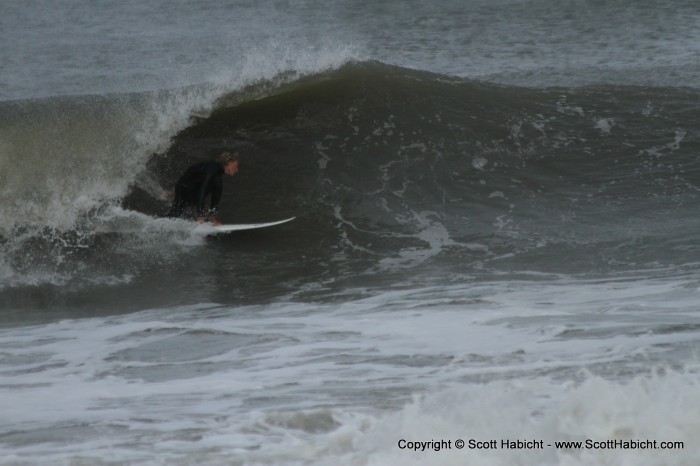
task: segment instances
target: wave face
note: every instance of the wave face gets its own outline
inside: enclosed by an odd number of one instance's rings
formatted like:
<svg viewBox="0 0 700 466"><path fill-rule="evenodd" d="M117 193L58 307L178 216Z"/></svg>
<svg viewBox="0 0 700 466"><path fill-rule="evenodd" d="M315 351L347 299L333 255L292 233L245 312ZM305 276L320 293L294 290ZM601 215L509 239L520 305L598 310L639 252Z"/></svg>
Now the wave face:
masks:
<svg viewBox="0 0 700 466"><path fill-rule="evenodd" d="M0 103L2 159L2 253L0 267L4 293L27 286L59 286L68 289L126 285L136 280L149 289L171 284L184 274L183 293L195 293L214 277L247 275L248 283L235 291L243 297L276 287L321 289L339 281L417 276L430 278L438 268L442 279L452 273L482 275L486 272L608 273L698 262L699 243L695 238L697 193L698 93L691 89L648 87L602 87L532 89L489 84L370 62L352 62L336 69L306 74L288 73L223 92L220 88L190 89L166 93L44 99ZM157 219L168 208L160 198L189 164L213 156L225 148L242 152L241 173L226 181L221 217L227 224L298 216L294 224L262 234L226 237L213 241L193 237L189 223ZM201 264L218 260L218 267Z"/></svg>
<svg viewBox="0 0 700 466"><path fill-rule="evenodd" d="M262 98L249 100L236 93L223 98L214 114L181 132L155 166L170 179L192 159L231 145L241 145L244 153L243 172L229 198L235 198L235 216L250 218L269 212L291 212L302 217L306 231L346 258L409 266L450 250L449 256L475 262L505 254L518 255L528 268L543 260L565 268L590 260L589 252L611 253L605 245L617 249L660 237L670 242L688 226L696 194L697 92L683 89L627 87L601 87L540 90L495 86L363 61L277 89ZM651 252L640 260L654 261L670 255ZM618 251L610 262L630 263ZM167 173L174 161L183 162L174 172Z"/></svg>

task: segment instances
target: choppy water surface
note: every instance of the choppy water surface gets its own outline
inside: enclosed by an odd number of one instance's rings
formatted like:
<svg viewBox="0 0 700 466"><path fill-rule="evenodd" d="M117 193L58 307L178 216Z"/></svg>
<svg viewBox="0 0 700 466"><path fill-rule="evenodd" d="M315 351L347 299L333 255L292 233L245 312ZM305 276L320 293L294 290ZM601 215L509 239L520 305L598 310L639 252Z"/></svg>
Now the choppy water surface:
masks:
<svg viewBox="0 0 700 466"><path fill-rule="evenodd" d="M0 5L0 67L0 392L0 461L4 464L508 464L693 464L697 454L697 362L700 244L696 238L700 107L696 45L699 11L694 2L524 2L465 2L411 3L221 2L205 5L165 2L30 2ZM297 216L295 221L273 229L216 237L202 236L186 221L161 218L168 206L163 197L186 167L226 149L241 151L241 172L225 182L222 221L247 223ZM542 439L542 449L448 448L415 452L399 447L399 441ZM590 439L684 442L672 449L563 449L547 444Z"/></svg>

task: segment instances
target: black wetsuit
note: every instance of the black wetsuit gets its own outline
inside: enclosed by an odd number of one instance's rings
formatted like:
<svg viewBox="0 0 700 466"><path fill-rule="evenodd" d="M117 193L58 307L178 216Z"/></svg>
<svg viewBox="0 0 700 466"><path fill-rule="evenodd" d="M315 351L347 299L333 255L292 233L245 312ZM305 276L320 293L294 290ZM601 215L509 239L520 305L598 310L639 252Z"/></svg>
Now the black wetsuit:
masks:
<svg viewBox="0 0 700 466"><path fill-rule="evenodd" d="M215 214L221 197L223 184L222 177L225 173L223 165L215 161L209 161L196 164L187 169L177 182L175 188L175 197L167 217L199 217ZM205 211L205 200L211 194L210 209ZM193 213L192 208L197 208Z"/></svg>

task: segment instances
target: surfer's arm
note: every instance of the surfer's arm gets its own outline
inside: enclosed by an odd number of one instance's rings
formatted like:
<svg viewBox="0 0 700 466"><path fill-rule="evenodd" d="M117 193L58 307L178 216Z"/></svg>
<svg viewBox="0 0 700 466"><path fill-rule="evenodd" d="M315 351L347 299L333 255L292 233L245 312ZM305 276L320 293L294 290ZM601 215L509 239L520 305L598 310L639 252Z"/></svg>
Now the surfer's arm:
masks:
<svg viewBox="0 0 700 466"><path fill-rule="evenodd" d="M216 177L211 173L207 173L199 188L197 199L197 212L198 216L204 216L206 212L205 211L205 202L207 194L209 190L208 188L211 183L216 183ZM212 190L212 205L214 200L214 193Z"/></svg>
<svg viewBox="0 0 700 466"><path fill-rule="evenodd" d="M211 211L212 213L216 212L219 203L222 195L223 187L223 182L220 176L218 177L212 177L211 184L212 182L211 199Z"/></svg>
<svg viewBox="0 0 700 466"><path fill-rule="evenodd" d="M201 186L198 194L197 211L198 215L197 219L200 223L208 221L215 225L219 225L221 224L216 217L217 207L222 195L222 182L221 177L208 172ZM205 210L205 205L207 194L211 191L211 203L209 211Z"/></svg>

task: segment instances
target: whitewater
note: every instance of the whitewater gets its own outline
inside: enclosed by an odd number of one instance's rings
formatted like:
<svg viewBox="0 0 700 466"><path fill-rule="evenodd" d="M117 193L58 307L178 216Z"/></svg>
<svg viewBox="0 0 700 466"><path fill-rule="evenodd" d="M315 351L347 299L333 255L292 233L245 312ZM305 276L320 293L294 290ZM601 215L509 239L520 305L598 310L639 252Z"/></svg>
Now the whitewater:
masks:
<svg viewBox="0 0 700 466"><path fill-rule="evenodd" d="M700 120L697 55L699 8L694 1L584 2L522 1L355 2L333 1L102 2L40 0L0 4L0 301L0 465L329 465L692 465L698 461L700 243L698 231ZM167 219L167 194L184 169L227 149L241 153L240 173L225 181L220 216L225 223L253 223L297 216L294 222L263 230L207 238L186 220Z"/></svg>

